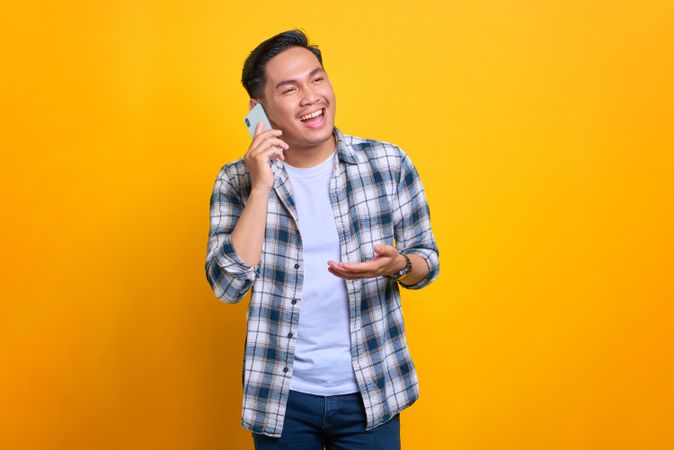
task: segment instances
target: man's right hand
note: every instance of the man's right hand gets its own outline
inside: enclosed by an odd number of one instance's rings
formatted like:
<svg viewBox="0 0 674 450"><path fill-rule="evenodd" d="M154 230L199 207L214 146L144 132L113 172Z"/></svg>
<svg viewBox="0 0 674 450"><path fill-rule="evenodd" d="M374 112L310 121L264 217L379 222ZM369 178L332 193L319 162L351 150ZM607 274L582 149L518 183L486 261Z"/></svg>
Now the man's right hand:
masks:
<svg viewBox="0 0 674 450"><path fill-rule="evenodd" d="M263 189L268 191L272 188L274 180L274 176L269 163L272 158L283 160L285 159L283 151L289 148L288 144L279 138L283 131L277 129L273 129L262 132L263 123L261 122L257 125L254 137L248 149L243 158L247 169L251 175L252 183L252 189Z"/></svg>

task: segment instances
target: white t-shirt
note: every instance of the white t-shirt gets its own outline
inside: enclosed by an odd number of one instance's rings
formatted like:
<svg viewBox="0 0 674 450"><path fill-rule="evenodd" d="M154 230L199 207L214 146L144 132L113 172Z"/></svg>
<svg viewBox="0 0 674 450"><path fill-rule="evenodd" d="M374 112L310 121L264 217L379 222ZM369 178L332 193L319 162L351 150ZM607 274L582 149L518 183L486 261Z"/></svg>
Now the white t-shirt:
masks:
<svg viewBox="0 0 674 450"><path fill-rule="evenodd" d="M359 391L352 365L350 349L349 308L345 282L328 271L327 261L331 259L337 261L341 260L338 234L329 196L329 184L334 164L334 151L326 160L311 168L297 168L284 163L290 182L299 220L298 225L302 241L304 274L296 348L290 389L318 395L334 395L350 393Z"/></svg>

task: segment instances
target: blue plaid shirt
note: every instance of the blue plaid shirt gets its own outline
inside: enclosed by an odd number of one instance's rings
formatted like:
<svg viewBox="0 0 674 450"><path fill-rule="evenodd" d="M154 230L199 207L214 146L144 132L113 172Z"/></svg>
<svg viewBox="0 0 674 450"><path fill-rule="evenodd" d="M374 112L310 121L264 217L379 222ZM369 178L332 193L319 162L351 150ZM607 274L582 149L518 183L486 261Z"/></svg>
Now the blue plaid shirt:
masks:
<svg viewBox="0 0 674 450"><path fill-rule="evenodd" d="M301 305L303 277L303 251L296 210L287 173L279 161L271 162L275 180L269 197L265 235L260 263L251 267L242 262L232 244L231 235L251 190L251 179L241 158L222 167L216 179L210 202L210 227L205 268L208 281L218 299L228 303L237 303L252 289L247 315L247 327L243 366L243 399L241 423L246 429L274 437L281 437L291 378ZM419 289L433 281L439 274L438 249L430 226L430 212L419 176L409 157L398 147L389 143L346 135L334 128L337 143L334 171L330 181L329 192L340 243L341 262L361 262L374 258L374 244L396 245L399 252L419 255L425 259L430 269L428 275L408 289ZM368 430L386 422L417 400L419 394L417 373L407 346L398 284L386 276L356 280L345 280L348 296L352 365L365 407Z"/></svg>

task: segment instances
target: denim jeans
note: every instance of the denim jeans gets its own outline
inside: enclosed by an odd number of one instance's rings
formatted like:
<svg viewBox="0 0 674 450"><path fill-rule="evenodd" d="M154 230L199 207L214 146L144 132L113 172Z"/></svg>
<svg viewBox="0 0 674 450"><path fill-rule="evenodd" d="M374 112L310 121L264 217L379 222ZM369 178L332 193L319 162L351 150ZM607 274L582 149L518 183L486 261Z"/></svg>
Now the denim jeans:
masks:
<svg viewBox="0 0 674 450"><path fill-rule="evenodd" d="M298 450L323 450L324 446L328 450L400 450L400 415L398 414L387 422L365 432L366 416L363 402L360 392L340 395L324 396L303 393L291 390L289 395L281 438L275 438L252 432L255 450L279 449Z"/></svg>

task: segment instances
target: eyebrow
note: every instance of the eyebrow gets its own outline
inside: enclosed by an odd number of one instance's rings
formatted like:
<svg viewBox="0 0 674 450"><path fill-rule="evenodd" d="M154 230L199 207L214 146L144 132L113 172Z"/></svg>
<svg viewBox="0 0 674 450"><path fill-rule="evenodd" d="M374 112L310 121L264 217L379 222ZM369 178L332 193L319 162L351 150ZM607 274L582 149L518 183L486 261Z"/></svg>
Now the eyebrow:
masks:
<svg viewBox="0 0 674 450"><path fill-rule="evenodd" d="M285 80L278 83L275 87L275 89L277 89L282 86L288 84L293 84L297 83L297 79L292 79L290 80ZM319 72L324 72L324 69L321 67L317 67L310 72L308 76L310 78Z"/></svg>

